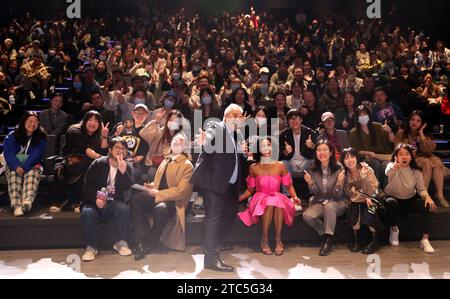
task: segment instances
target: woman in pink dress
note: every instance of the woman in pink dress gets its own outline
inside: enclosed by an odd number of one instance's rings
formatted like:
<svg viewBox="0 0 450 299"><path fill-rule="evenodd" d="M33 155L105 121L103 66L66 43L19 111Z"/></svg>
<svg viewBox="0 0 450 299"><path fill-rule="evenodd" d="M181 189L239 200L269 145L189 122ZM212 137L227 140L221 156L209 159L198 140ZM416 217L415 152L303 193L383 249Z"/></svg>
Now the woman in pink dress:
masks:
<svg viewBox="0 0 450 299"><path fill-rule="evenodd" d="M248 188L243 195L239 196L241 202L253 194L248 208L244 211L238 214L241 220L248 226L258 223L260 216L262 219L262 226L261 249L264 254L272 256L273 252L269 244L269 239L268 234L271 223L274 222L276 234L275 253L278 257L283 254L284 249L281 237L282 228L284 221L290 227L293 223L293 219L295 215L295 207L293 202L285 195L280 192L281 184L287 187L289 194L292 196L294 203L300 205L300 201L295 192L290 175L282 162L272 158L272 141L270 137L265 137L258 140L257 144L258 148L256 162L250 166L249 175L247 179Z"/></svg>

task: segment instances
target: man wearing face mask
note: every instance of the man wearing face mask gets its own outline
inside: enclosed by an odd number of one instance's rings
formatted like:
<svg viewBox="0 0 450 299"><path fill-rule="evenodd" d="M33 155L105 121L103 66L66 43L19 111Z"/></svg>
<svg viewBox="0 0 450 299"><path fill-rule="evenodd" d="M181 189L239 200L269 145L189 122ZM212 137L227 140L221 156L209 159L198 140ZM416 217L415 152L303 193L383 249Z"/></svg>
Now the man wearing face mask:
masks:
<svg viewBox="0 0 450 299"><path fill-rule="evenodd" d="M185 214L186 208L192 193L192 184L188 182L192 175L193 167L186 152L186 148L189 141L184 134L176 134L172 140L171 145L170 156L165 159L158 168L153 182L144 184L146 191L140 192L132 197L131 207L133 223L133 227L135 238L138 244L135 253L135 260L141 260L156 246L159 241L165 246L177 250L185 250ZM150 231L147 231L148 223L147 214L153 215L153 224Z"/></svg>
<svg viewBox="0 0 450 299"><path fill-rule="evenodd" d="M233 272L234 268L224 263L219 256L220 250L229 250L224 242L236 216L238 205L238 199L242 184L243 174L243 167L245 163L244 154L248 152L247 144L242 141L242 136L237 129L243 120L243 111L241 107L235 104L231 104L225 109L223 122L216 122L212 121L207 124L206 131L199 129L200 134L196 139L196 143L203 147L198 159L190 182L197 186L204 199L205 209L203 249L205 254L204 263L206 269L225 272Z"/></svg>

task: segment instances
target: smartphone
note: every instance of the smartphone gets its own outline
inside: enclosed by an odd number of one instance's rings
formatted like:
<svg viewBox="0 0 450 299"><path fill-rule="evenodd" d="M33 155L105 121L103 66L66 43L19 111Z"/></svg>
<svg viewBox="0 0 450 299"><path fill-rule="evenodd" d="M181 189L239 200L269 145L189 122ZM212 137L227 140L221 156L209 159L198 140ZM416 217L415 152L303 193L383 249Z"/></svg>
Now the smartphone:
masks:
<svg viewBox="0 0 450 299"><path fill-rule="evenodd" d="M209 68L213 67L212 66L212 59L208 59L207 66Z"/></svg>

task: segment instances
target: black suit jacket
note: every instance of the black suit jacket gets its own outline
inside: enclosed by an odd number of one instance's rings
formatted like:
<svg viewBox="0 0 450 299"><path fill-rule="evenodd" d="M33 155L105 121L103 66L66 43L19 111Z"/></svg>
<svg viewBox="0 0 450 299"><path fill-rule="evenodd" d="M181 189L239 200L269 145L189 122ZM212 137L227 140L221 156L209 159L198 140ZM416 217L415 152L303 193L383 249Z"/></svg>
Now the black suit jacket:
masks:
<svg viewBox="0 0 450 299"><path fill-rule="evenodd" d="M221 194L225 192L234 171L235 165L235 152L231 135L227 132L227 128L223 122L216 122L212 121L208 123L205 131L207 135L207 140L198 159L192 176L190 182L199 188L215 192ZM238 174L236 184L239 191L241 187L243 175L243 168L245 165L244 154L237 152L238 168ZM238 133L238 145L242 140L242 135ZM227 151L227 146L229 150Z"/></svg>
<svg viewBox="0 0 450 299"><path fill-rule="evenodd" d="M293 132L291 128L287 128L280 133L279 143L280 149L280 156L279 160L290 160L293 158L295 150L295 144ZM314 143L315 143L317 137L315 131L307 127L302 125L301 127L300 148L300 152L302 156L308 159L314 159L314 149L309 149L311 148L306 147L306 141L309 137L310 134ZM285 141L293 148L293 152L288 155L284 155L285 145Z"/></svg>

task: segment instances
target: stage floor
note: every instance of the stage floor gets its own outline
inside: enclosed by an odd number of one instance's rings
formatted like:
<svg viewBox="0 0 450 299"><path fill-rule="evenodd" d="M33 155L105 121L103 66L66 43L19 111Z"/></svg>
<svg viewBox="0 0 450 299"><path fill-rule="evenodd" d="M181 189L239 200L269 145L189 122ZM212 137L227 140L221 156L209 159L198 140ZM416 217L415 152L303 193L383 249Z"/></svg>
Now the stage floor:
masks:
<svg viewBox="0 0 450 299"><path fill-rule="evenodd" d="M260 279L273 279L292 278L296 279L311 278L443 278L450 279L450 241L436 241L432 243L436 250L434 255L425 254L419 248L417 242L401 243L401 247L383 247L376 255L370 256L350 253L345 245L337 245L331 255L327 257L318 257L318 248L293 245L286 246L286 251L282 257L264 256L253 248L241 245L235 247L233 251L222 254L223 259L228 263L236 267L236 271L232 273L221 273L203 269L203 256L198 246L189 246L185 252L162 251L148 256L143 261L135 262L133 256L127 257L121 257L111 251L101 251L96 260L89 263L79 262L79 257L84 252L80 249L30 250L22 251L0 251L0 278L153 278L186 279L197 278L202 279L227 278Z"/></svg>

